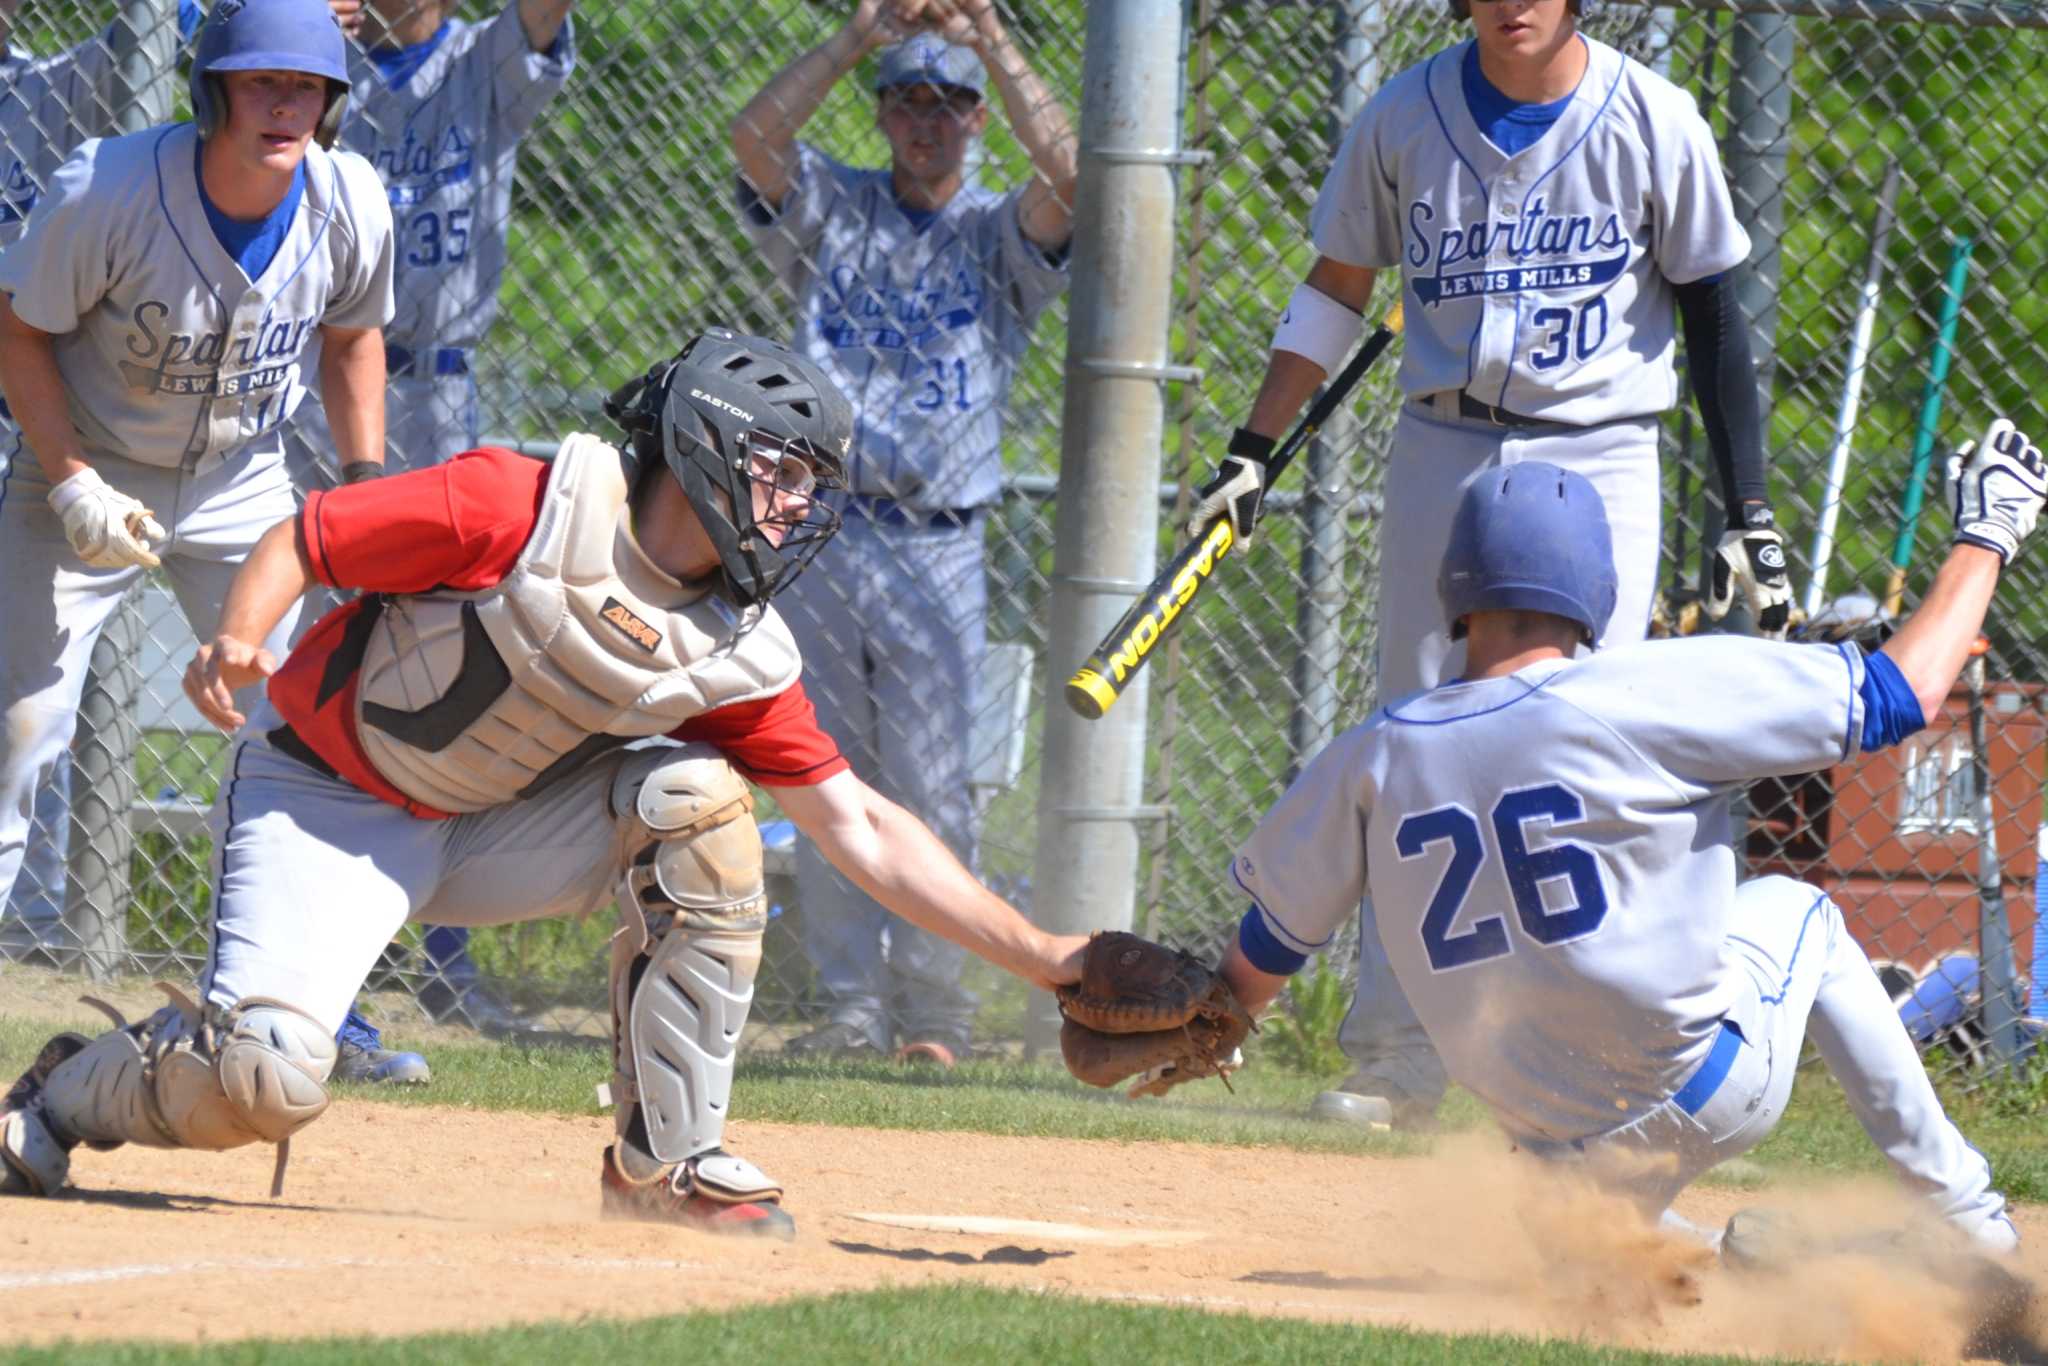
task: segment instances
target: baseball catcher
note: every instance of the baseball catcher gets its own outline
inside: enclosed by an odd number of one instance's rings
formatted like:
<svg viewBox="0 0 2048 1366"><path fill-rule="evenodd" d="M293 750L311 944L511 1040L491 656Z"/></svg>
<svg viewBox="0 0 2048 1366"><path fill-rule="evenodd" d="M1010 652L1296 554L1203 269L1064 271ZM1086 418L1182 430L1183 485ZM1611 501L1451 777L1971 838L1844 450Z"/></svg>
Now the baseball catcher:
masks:
<svg viewBox="0 0 2048 1366"><path fill-rule="evenodd" d="M854 429L850 406L815 364L774 342L713 328L615 394L606 408L628 434L623 449L578 433L546 463L488 447L407 474L311 493L302 511L268 530L232 584L219 632L187 669L185 690L212 722L240 733L214 819L214 939L198 992L129 1027L53 1040L0 1104L0 1190L51 1196L65 1186L77 1146L280 1147L325 1109L337 1027L376 956L405 922L480 925L586 913L615 899L623 919L610 959L617 1134L599 1168L604 1212L713 1231L793 1236L780 1183L722 1146L736 1051L749 1011L768 913L750 781L774 786L783 810L832 862L885 906L1045 989L1079 979L1082 938L1046 936L979 884L923 823L858 780L813 717L794 644L770 603L836 531L836 514L816 494L838 482ZM281 666L258 643L313 582L360 591L307 634ZM231 689L266 677L267 699L245 726Z"/></svg>
<svg viewBox="0 0 2048 1366"><path fill-rule="evenodd" d="M1101 932L1090 937L1082 957L1080 982L1057 989L1064 1022L1061 1038L1063 1058L1073 1075L1090 1085L1106 1088L1136 1076L1130 1095L1161 1095L1182 1082L1213 1076L1224 1080L1242 1062L1238 1047L1256 1026L1221 976L1192 956L1126 932Z"/></svg>

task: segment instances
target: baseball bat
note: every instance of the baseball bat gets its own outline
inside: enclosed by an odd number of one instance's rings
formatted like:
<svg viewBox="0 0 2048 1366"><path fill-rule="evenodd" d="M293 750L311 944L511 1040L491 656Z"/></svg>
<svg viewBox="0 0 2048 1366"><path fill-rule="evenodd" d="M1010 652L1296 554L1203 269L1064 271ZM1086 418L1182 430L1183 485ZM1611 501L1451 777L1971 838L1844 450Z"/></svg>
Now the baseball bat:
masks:
<svg viewBox="0 0 2048 1366"><path fill-rule="evenodd" d="M1836 422L1821 510L1810 559L1811 573L1802 607L1808 621L1819 615L1826 597L1826 580L1835 546L1835 536L1879 302L1901 165L1894 159L1887 167L1874 213L1869 256L1854 324L1842 394Z"/></svg>
<svg viewBox="0 0 2048 1366"><path fill-rule="evenodd" d="M1984 1029L1994 1059L2009 1065L2019 1056L2019 1024L2014 947L2003 892L2002 866L1999 857L1985 714L1986 662L1990 641L1979 635L1964 671L1969 693L1969 717L1974 793L1973 813L1978 833L1979 959L1982 975L1981 1003Z"/></svg>
<svg viewBox="0 0 2048 1366"><path fill-rule="evenodd" d="M1904 495L1899 529L1891 553L1891 568L1883 600L1885 613L1895 618L1902 607L1903 587L1914 544L1936 437L1941 408L1973 245L1970 236L1957 236L1949 267L1933 356L1922 396L1913 449L1913 463Z"/></svg>
<svg viewBox="0 0 2048 1366"><path fill-rule="evenodd" d="M1067 682L1063 693L1070 708L1086 719L1101 719L1163 640L1167 639L1236 543L1228 514L1219 514L1200 534L1182 546ZM1375 331L1314 402L1268 461L1265 483L1269 491L1300 450L1341 405L1402 329L1402 307L1398 300Z"/></svg>

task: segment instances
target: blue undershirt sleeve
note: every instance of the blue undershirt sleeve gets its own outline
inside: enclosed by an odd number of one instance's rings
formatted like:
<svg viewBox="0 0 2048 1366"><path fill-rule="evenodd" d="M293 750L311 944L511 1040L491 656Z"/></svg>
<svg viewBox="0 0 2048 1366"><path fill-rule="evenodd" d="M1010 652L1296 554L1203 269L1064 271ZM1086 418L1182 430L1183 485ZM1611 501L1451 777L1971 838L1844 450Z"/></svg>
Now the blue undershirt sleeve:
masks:
<svg viewBox="0 0 2048 1366"><path fill-rule="evenodd" d="M1288 948L1269 929L1258 906L1252 905L1240 922L1239 946L1247 961L1261 972L1276 976L1292 976L1306 965L1307 955Z"/></svg>
<svg viewBox="0 0 2048 1366"><path fill-rule="evenodd" d="M1864 706L1864 721L1860 748L1867 753L1892 745L1923 728L1926 723L1918 698L1894 662L1880 651L1867 656L1865 674L1860 693Z"/></svg>

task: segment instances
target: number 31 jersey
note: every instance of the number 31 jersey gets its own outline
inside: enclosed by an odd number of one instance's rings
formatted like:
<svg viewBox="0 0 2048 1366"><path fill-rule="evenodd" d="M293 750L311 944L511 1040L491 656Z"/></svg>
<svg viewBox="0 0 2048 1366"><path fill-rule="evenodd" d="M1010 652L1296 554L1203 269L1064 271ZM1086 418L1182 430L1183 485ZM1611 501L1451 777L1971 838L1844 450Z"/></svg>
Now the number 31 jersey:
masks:
<svg viewBox="0 0 2048 1366"><path fill-rule="evenodd" d="M1311 953L1352 916L1368 889L1391 967L1451 1074L1527 1137L1563 1141L1612 1130L1666 1101L1705 1057L1717 1023L1738 1003L1738 969L1723 945L1739 873L1728 796L1754 778L1814 771L1854 755L1862 729L1862 658L1856 649L1716 636L1642 643L1409 695L1338 738L1310 764L1241 849L1231 871L1278 940Z"/></svg>
<svg viewBox="0 0 2048 1366"><path fill-rule="evenodd" d="M1583 425L1662 412L1676 402L1674 298L1670 287L1728 271L1747 257L1751 243L1735 216L1711 132L1688 94L1607 45L1584 38L1590 61L1568 107L1534 145L1507 157L1481 133L1464 99L1461 72L1469 40L1396 75L1368 102L1341 144L1311 217L1312 236L1319 254L1350 265L1403 270L1406 325L1400 385L1411 396L1456 389L1518 414Z"/></svg>

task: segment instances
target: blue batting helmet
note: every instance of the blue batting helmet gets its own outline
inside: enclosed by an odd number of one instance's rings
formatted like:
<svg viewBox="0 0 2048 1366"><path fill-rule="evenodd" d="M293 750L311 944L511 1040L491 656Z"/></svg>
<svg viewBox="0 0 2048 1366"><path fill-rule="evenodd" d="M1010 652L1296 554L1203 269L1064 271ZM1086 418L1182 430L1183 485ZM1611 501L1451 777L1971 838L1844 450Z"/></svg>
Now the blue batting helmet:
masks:
<svg viewBox="0 0 2048 1366"><path fill-rule="evenodd" d="M1545 462L1528 461L1487 471L1467 489L1458 507L1438 579L1438 592L1454 639L1464 636L1461 619L1473 611L1512 610L1541 612L1567 618L1583 627L1589 644L1603 633L1616 603L1617 585L1610 529L1601 497L1586 477Z"/></svg>
<svg viewBox="0 0 2048 1366"><path fill-rule="evenodd" d="M326 0L218 0L199 33L190 76L190 92L195 121L202 139L218 131L226 118L226 100L218 75L227 71L284 70L320 76L328 82L328 101L314 136L323 148L331 147L338 132L349 91L345 38Z"/></svg>

